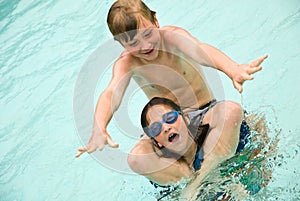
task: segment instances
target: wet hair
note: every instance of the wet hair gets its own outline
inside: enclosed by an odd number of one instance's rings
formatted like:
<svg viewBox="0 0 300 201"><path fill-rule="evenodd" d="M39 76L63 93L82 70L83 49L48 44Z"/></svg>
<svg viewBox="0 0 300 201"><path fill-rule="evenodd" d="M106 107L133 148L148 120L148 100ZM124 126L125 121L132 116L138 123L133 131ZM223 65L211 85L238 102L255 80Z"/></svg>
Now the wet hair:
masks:
<svg viewBox="0 0 300 201"><path fill-rule="evenodd" d="M141 20L141 16L147 19L155 25L155 12L151 10L140 0L117 0L111 7L108 14L107 19L107 23L111 33L113 34L115 40L119 41L123 40L127 42L133 39L136 34L136 30L139 28L139 24Z"/></svg>
<svg viewBox="0 0 300 201"><path fill-rule="evenodd" d="M141 125L143 129L146 134L152 141L152 147L154 151L158 157L162 157L180 159L181 157L182 156L169 150L166 147L162 146L162 147L158 145L158 143L154 138L149 135L147 127L148 127L148 122L146 116L150 108L156 105L165 105L176 111L180 112L181 116L183 113L179 105L178 105L171 100L166 98L158 97L154 97L146 104L142 111L141 118ZM200 125L195 129L195 133L193 133L189 132L189 133L197 144L197 146L202 146L209 130L209 124L203 124L205 125ZM158 149L161 153L160 155L158 151ZM190 130L190 129L187 124L188 129Z"/></svg>

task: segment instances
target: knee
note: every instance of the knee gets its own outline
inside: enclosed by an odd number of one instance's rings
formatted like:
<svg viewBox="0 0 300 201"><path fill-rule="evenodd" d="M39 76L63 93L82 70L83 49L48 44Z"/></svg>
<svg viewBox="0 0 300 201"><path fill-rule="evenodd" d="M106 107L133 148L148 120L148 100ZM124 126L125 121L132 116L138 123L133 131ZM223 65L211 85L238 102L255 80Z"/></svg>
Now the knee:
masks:
<svg viewBox="0 0 300 201"><path fill-rule="evenodd" d="M134 147L128 155L127 160L129 166L133 171L137 173L139 172L138 169L140 168L138 168L140 164L140 161L138 156L139 154L137 149L135 148Z"/></svg>
<svg viewBox="0 0 300 201"><path fill-rule="evenodd" d="M128 155L127 160L127 162L132 171L134 171L136 173L141 174L145 173L145 152L144 147L140 145L136 145L131 151Z"/></svg>
<svg viewBox="0 0 300 201"><path fill-rule="evenodd" d="M236 127L240 125L244 117L243 110L240 104L232 101L224 101L219 103L214 107L213 108L211 113L207 113L210 115L206 115L203 120L204 123L208 122L209 123L211 127L219 127L219 129L221 124L222 126L222 121L226 126L235 127Z"/></svg>
<svg viewBox="0 0 300 201"><path fill-rule="evenodd" d="M237 124L241 123L242 120L244 115L243 112L243 110L240 104L232 101L227 101L226 104L226 117L232 121L232 122Z"/></svg>

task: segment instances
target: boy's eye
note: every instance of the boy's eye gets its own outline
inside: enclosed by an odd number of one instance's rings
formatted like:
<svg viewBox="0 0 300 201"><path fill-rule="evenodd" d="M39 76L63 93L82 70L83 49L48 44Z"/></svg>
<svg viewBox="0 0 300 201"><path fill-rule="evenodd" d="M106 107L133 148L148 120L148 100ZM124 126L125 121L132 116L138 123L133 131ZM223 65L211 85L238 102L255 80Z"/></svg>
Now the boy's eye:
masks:
<svg viewBox="0 0 300 201"><path fill-rule="evenodd" d="M151 36L152 34L152 30L150 30L144 34L144 37L147 38Z"/></svg>
<svg viewBox="0 0 300 201"><path fill-rule="evenodd" d="M130 44L128 45L133 47L137 45L138 43L139 42L135 41L131 43L128 43Z"/></svg>

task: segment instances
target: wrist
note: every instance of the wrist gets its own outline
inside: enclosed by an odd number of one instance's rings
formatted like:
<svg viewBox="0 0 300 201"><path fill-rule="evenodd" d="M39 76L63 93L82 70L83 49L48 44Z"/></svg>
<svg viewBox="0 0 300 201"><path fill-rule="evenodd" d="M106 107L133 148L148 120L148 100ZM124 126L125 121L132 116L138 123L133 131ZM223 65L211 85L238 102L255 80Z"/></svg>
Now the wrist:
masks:
<svg viewBox="0 0 300 201"><path fill-rule="evenodd" d="M235 64L231 64L229 70L226 74L232 81L234 80L235 76L237 73L239 66L237 63L233 63Z"/></svg>

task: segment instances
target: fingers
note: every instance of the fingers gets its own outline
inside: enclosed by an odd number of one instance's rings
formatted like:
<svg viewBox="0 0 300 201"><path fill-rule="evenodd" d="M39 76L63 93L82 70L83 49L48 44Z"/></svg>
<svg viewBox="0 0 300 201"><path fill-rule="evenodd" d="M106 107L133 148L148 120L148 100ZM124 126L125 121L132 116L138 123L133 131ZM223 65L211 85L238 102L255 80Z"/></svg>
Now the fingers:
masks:
<svg viewBox="0 0 300 201"><path fill-rule="evenodd" d="M120 145L116 143L109 137L107 137L107 142L110 147L114 148L118 148L119 146Z"/></svg>
<svg viewBox="0 0 300 201"><path fill-rule="evenodd" d="M268 54L266 54L261 57L264 61L267 57L268 59Z"/></svg>
<svg viewBox="0 0 300 201"><path fill-rule="evenodd" d="M82 147L84 148L78 148L78 151L76 155L74 156L77 158L81 156L81 155L87 151L87 147Z"/></svg>
<svg viewBox="0 0 300 201"><path fill-rule="evenodd" d="M106 144L107 144L111 147L114 148L118 148L119 146L120 145L114 142L113 141L109 136L106 136L106 143L104 143L104 141L101 141L101 143L97 145L93 143L91 143L87 146L86 147L78 148L78 151L76 155L74 156L77 158L79 157L86 152L90 154L91 153L97 150L98 148L100 152L101 151L102 151L105 145Z"/></svg>
<svg viewBox="0 0 300 201"><path fill-rule="evenodd" d="M250 74L253 74L261 70L262 70L262 66L257 66L259 67L253 67L248 70L249 75Z"/></svg>
<svg viewBox="0 0 300 201"><path fill-rule="evenodd" d="M252 64L249 64L253 67L257 67L269 56L267 54L257 59L250 63Z"/></svg>
<svg viewBox="0 0 300 201"><path fill-rule="evenodd" d="M250 74L250 75L255 73L261 70L262 70L262 66L259 65L269 56L267 54L257 59L250 63L250 68L248 70L248 74Z"/></svg>
<svg viewBox="0 0 300 201"><path fill-rule="evenodd" d="M253 80L255 78L249 74L247 75L245 75L244 80Z"/></svg>
<svg viewBox="0 0 300 201"><path fill-rule="evenodd" d="M245 80L253 80L254 78L255 77L251 76L253 74L261 70L262 70L262 66L259 65L262 63L267 57L268 59L268 55L267 54L253 61L249 64L244 64L240 65L240 69L241 69L237 76L232 80L234 80L233 84L236 89L237 89L239 93L242 93L243 89L242 86Z"/></svg>
<svg viewBox="0 0 300 201"><path fill-rule="evenodd" d="M243 90L242 85L235 81L234 80L233 84L235 88L235 90L236 88L238 92L241 93L242 93Z"/></svg>
<svg viewBox="0 0 300 201"><path fill-rule="evenodd" d="M88 152L86 153L91 153L95 151L97 148L96 146L88 147L87 145L86 147L78 148L78 151L76 155L75 156L76 158L80 157L83 153Z"/></svg>

